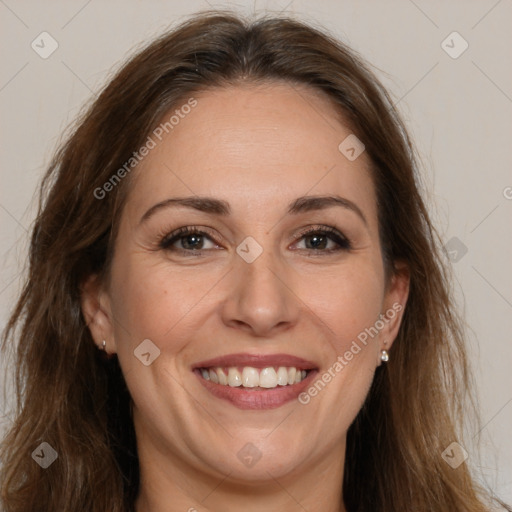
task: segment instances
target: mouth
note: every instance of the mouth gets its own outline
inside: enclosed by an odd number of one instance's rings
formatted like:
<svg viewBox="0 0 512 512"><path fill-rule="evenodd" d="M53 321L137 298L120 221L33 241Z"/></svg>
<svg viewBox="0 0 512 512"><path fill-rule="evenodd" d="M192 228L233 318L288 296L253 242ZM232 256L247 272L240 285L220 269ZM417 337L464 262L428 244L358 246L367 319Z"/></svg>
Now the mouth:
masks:
<svg viewBox="0 0 512 512"><path fill-rule="evenodd" d="M298 397L302 390L306 388L313 379L318 370L315 364L300 358L284 354L267 355L241 354L233 354L198 363L193 367L193 371L203 386L215 397L226 400L241 409L271 409L279 407Z"/></svg>

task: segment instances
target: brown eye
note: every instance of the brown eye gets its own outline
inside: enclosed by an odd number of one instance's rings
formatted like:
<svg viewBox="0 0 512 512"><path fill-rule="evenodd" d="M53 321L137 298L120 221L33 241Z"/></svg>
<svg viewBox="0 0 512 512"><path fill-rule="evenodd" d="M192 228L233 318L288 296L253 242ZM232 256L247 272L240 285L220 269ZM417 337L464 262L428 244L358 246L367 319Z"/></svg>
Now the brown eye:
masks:
<svg viewBox="0 0 512 512"><path fill-rule="evenodd" d="M350 241L337 230L328 226L320 228L314 228L301 232L301 240L305 240L305 247L301 248L300 249L318 252L325 252L329 253L341 250L349 250L351 247Z"/></svg>
<svg viewBox="0 0 512 512"><path fill-rule="evenodd" d="M208 250L219 246L213 242L211 237L205 232L195 228L187 226L174 231L162 239L159 245L162 249L171 251L192 252L197 252L203 250ZM210 243L210 248L207 244Z"/></svg>

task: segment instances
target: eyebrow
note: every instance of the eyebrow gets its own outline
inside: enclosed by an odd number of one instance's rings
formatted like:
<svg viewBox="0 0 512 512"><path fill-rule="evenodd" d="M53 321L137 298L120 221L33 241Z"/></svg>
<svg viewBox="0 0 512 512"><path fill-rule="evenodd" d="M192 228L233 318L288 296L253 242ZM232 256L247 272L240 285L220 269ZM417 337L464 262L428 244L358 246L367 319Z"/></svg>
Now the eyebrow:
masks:
<svg viewBox="0 0 512 512"><path fill-rule="evenodd" d="M231 211L230 204L226 201L210 197L196 196L171 198L162 201L154 205L146 211L139 221L139 225L146 221L158 211L172 207L183 207L197 210L198 211L215 215L226 216L230 215ZM360 208L353 202L337 195L331 195L327 196L303 196L296 199L288 205L287 214L296 215L306 212L322 210L337 206L351 211L357 214L363 221L365 225L368 225L367 220Z"/></svg>

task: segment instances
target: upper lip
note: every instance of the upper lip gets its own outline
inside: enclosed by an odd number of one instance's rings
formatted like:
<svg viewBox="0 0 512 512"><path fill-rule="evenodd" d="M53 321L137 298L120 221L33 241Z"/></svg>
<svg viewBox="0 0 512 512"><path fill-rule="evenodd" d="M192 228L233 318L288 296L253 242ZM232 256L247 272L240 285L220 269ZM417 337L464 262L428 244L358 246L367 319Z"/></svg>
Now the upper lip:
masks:
<svg viewBox="0 0 512 512"><path fill-rule="evenodd" d="M193 365L193 368L228 367L248 366L256 368L263 368L275 366L295 367L301 369L308 370L318 368L315 363L296 356L281 353L279 354L269 354L265 355L261 354L237 353L233 354L229 354L198 362Z"/></svg>

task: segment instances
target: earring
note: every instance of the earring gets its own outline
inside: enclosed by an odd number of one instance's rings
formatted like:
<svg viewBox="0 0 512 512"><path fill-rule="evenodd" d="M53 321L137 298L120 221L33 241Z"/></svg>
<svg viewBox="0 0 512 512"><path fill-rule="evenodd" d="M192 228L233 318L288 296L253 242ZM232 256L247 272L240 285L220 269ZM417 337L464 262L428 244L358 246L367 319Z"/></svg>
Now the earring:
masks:
<svg viewBox="0 0 512 512"><path fill-rule="evenodd" d="M104 351L105 353L106 351L106 342L107 341L103 340L101 346L99 344L98 347L99 349Z"/></svg>
<svg viewBox="0 0 512 512"><path fill-rule="evenodd" d="M381 354L380 358L382 362L388 362L389 360L389 352L388 354L387 350L381 350Z"/></svg>

